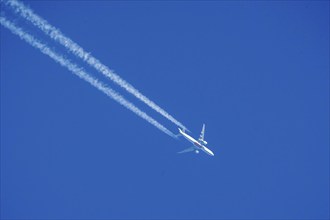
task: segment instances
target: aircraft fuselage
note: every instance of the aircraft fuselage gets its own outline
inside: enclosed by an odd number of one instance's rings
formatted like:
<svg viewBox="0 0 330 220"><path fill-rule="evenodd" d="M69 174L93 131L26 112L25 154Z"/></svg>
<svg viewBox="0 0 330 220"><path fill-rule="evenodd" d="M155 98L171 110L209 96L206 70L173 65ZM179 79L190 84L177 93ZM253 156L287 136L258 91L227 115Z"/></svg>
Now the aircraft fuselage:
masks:
<svg viewBox="0 0 330 220"><path fill-rule="evenodd" d="M208 154L208 155L213 156L214 156L214 153L209 149L205 146L203 145L199 142L187 134L179 128L179 131L182 136L190 142L191 142L196 149L197 150L201 150Z"/></svg>

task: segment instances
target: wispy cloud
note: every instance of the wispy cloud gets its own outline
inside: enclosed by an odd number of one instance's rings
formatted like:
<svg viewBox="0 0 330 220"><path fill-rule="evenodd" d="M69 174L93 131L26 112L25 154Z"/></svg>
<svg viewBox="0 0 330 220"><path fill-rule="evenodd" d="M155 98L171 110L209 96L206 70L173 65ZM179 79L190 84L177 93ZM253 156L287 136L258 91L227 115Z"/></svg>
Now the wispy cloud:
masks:
<svg viewBox="0 0 330 220"><path fill-rule="evenodd" d="M83 60L98 71L133 95L137 98L175 124L183 129L187 129L186 127L172 116L159 106L144 95L134 87L111 70L107 66L103 64L97 59L87 52L80 46L69 38L64 35L61 31L50 24L47 21L36 14L22 3L18 1L14 0L6 0L5 3L14 9L15 12L20 15L27 20L37 27L54 40L58 42L65 47L71 52L75 55Z"/></svg>
<svg viewBox="0 0 330 220"><path fill-rule="evenodd" d="M137 115L145 120L163 132L172 137L175 138L176 136L166 128L154 119L138 108L133 104L125 99L124 97L120 95L110 88L102 83L72 62L61 55L55 52L46 45L42 43L35 38L31 35L25 32L14 24L8 20L4 16L0 16L0 23L5 27L9 29L13 34L18 35L21 39L26 41L29 44L39 50L44 54L48 56L61 65L61 66L65 67L73 73L93 86L98 89L117 102L133 112Z"/></svg>

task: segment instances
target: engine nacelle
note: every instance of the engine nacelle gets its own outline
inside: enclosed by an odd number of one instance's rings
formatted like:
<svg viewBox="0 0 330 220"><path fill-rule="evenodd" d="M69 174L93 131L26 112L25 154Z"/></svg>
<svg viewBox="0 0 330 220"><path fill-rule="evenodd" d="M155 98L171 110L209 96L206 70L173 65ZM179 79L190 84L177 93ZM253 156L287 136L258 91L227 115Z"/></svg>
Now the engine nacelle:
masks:
<svg viewBox="0 0 330 220"><path fill-rule="evenodd" d="M204 145L207 145L208 142L204 140L202 141Z"/></svg>
<svg viewBox="0 0 330 220"><path fill-rule="evenodd" d="M195 150L195 153L198 154L200 152L197 150Z"/></svg>

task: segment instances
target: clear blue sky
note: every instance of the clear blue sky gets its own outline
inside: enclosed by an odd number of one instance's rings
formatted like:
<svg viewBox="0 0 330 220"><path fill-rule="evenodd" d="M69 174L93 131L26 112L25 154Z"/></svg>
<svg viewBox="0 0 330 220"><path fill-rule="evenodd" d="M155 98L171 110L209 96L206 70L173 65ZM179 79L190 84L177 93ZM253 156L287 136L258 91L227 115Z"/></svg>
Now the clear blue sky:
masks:
<svg viewBox="0 0 330 220"><path fill-rule="evenodd" d="M329 219L329 1L323 1L218 1L198 2L172 1L168 2L98 1L25 1L27 5L104 63L187 126L196 138L199 134L202 123L206 123L206 138L216 157L211 157L205 154L175 154L190 145L187 141L172 139L72 74L1 26L1 219L90 218L141 218L258 219ZM41 39L58 52L66 53L64 49L25 21L14 16L9 9L2 5L1 10L25 30ZM177 127L108 80L109 85L171 130L176 133ZM66 52L67 58L77 62L93 75L105 81L100 74Z"/></svg>

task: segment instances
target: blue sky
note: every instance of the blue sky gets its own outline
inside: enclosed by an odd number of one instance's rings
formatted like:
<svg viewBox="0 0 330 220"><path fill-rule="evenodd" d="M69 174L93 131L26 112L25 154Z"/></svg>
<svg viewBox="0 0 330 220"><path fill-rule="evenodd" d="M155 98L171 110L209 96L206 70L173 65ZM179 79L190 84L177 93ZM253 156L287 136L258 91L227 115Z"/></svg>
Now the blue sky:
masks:
<svg viewBox="0 0 330 220"><path fill-rule="evenodd" d="M177 1L164 2L100 1L27 1L23 2L112 69L189 128L192 136L198 137L202 123L206 123L206 139L215 156L175 153L189 146L188 141L172 139L80 79L1 26L1 219L67 218L90 219L134 218L237 219L329 219L329 1L323 1L223 1L193 2ZM75 57L23 19L14 15L10 9L1 5L1 11L21 27L102 80L176 134L177 127Z"/></svg>

